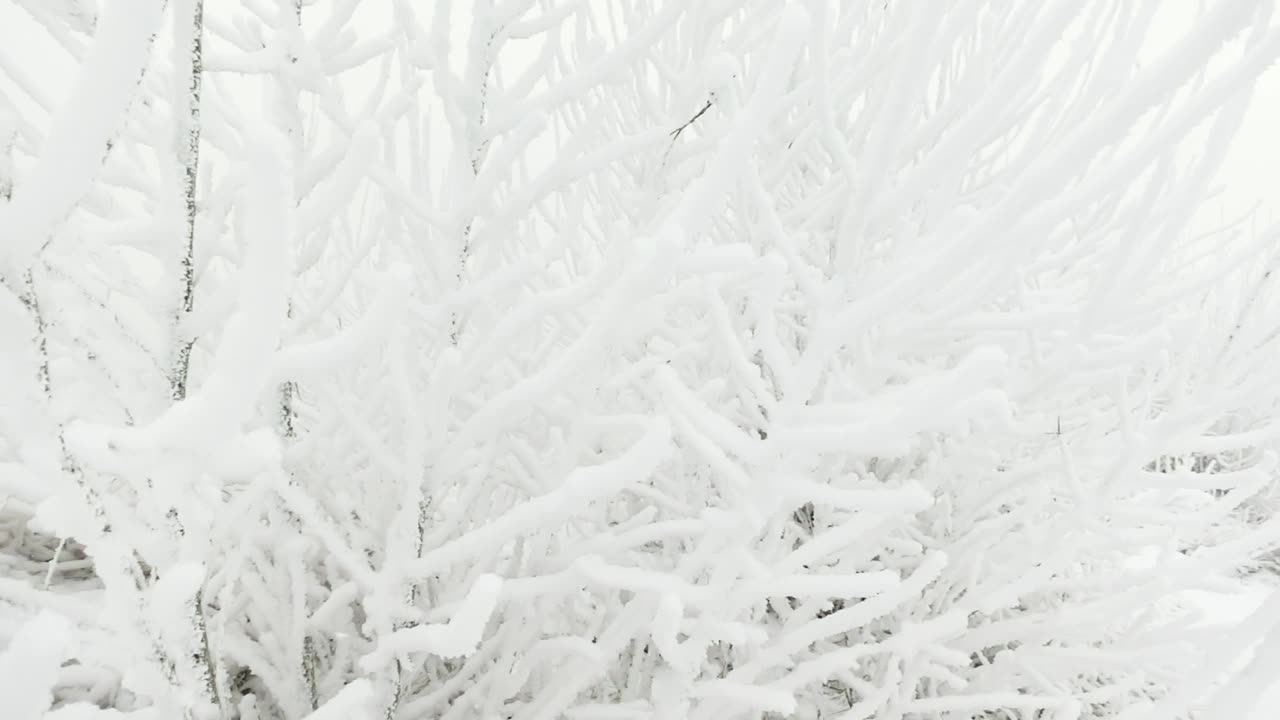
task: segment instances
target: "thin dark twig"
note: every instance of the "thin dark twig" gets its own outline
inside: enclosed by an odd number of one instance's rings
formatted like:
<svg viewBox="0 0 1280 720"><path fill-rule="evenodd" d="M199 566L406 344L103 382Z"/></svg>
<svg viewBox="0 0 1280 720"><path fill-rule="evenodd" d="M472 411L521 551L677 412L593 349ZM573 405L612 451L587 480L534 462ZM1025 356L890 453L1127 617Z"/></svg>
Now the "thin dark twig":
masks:
<svg viewBox="0 0 1280 720"><path fill-rule="evenodd" d="M692 117L677 129L668 134L673 138L663 156L661 166L664 170L670 154L680 134L695 122L712 107L713 103L711 100L707 100L704 106Z"/></svg>
<svg viewBox="0 0 1280 720"><path fill-rule="evenodd" d="M713 104L709 99L705 104L692 118L675 130L669 133L673 138L673 142L687 128L696 121L712 107Z"/></svg>

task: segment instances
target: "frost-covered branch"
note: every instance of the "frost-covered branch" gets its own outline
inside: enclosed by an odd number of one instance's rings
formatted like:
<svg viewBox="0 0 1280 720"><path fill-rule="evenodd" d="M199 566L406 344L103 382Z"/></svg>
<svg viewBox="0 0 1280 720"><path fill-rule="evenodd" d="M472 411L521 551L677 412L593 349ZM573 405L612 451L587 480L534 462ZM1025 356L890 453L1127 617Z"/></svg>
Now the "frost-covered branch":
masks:
<svg viewBox="0 0 1280 720"><path fill-rule="evenodd" d="M1199 230L1197 212L1247 110L1253 82L1280 50L1273 9L1259 4L1214 5L1158 58L1143 48L1157 1L957 4L602 1L211 3L23 5L53 27L79 75L64 106L23 67L9 79L31 98L0 107L0 233L11 234L0 313L0 369L21 381L0 391L0 561L20 575L0 585L0 634L13 638L23 623L65 639L22 701L53 718L81 696L135 715L247 718L868 717L1181 717L1213 696L1187 673L1244 654L1244 638L1209 645L1177 604L1198 588L1226 586L1280 544L1271 511L1277 465L1275 228ZM1227 688L1255 693L1261 672L1244 671Z"/></svg>

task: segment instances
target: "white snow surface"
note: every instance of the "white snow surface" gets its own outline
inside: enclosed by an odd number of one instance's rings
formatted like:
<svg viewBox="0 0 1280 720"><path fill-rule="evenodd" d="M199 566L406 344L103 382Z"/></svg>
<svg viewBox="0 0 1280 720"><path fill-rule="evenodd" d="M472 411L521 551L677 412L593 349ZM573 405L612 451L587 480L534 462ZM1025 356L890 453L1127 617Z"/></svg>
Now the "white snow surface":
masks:
<svg viewBox="0 0 1280 720"><path fill-rule="evenodd" d="M1280 55L1273 3L1200 3L1186 32L1153 58L1142 50L1162 0L997 3L517 0L501 3L130 0L0 1L0 26L22 19L76 72L64 89L38 56L0 46L0 634L0 719L373 720L415 718L746 720L761 717L952 720L972 718L1274 720L1280 701L1280 592L1234 573L1280 545L1280 226L1202 215L1256 77ZM193 308L180 292L187 209L194 208Z"/></svg>

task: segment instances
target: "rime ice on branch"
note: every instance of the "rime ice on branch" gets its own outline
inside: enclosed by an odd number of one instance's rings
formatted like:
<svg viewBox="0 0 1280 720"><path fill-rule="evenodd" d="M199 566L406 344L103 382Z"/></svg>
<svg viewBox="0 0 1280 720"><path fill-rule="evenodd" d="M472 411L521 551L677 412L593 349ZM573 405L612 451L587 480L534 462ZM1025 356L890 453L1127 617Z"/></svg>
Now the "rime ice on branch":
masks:
<svg viewBox="0 0 1280 720"><path fill-rule="evenodd" d="M136 2L24 5L79 65L75 89L59 107L11 67L0 70L32 98L0 111L2 156L4 277L17 292L31 270L41 313L7 303L2 358L28 386L5 389L1 429L48 416L50 429L0 436L0 486L37 517L0 515L0 559L23 575L0 585L0 634L54 628L45 608L75 619L62 647L83 671L42 664L33 712L44 713L44 689L117 707L223 718L472 718L1041 717L1057 720L1232 709L1221 688L1189 681L1189 670L1244 653L1244 641L1204 644L1179 606L1186 590L1218 582L1280 542L1280 520L1244 518L1274 497L1277 388L1274 229L1192 231L1257 75L1280 55L1280 29L1267 3L1214 4L1162 57L1138 63L1157 0L931 5L897 2L473 2ZM1224 687L1256 694L1260 671L1247 670ZM65 439L66 468L47 461Z"/></svg>

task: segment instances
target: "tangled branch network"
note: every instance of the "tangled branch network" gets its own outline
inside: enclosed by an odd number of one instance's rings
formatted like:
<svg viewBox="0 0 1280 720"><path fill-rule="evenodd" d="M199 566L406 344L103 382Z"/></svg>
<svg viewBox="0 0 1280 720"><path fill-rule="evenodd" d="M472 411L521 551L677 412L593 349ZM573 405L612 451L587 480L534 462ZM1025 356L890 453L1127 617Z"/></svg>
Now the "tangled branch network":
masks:
<svg viewBox="0 0 1280 720"><path fill-rule="evenodd" d="M839 0L434 0L241 0L12 0L0 24L28 28L38 51L0 49L0 684L5 718L268 719L1033 720L1242 718L1267 690L1280 653L1279 601L1224 629L1192 613L1193 597L1254 589L1280 539L1276 507L1280 312L1276 229L1239 219L1209 224L1205 210L1257 79L1280 55L1274 2L1203 2L1185 33L1154 38L1165 4L1154 0Z"/></svg>

